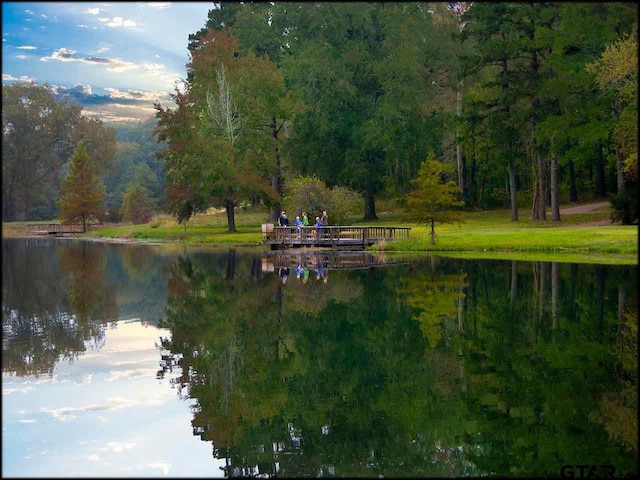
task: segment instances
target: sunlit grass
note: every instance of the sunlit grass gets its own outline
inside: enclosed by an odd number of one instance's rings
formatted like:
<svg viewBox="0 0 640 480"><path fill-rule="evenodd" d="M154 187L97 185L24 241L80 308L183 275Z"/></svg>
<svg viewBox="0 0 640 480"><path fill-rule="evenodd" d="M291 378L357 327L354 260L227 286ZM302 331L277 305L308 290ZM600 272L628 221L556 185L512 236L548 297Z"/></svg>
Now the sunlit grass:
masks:
<svg viewBox="0 0 640 480"><path fill-rule="evenodd" d="M388 242L383 245L373 246L372 250L429 252L447 254L473 255L474 257L526 259L540 258L546 256L570 258L574 261L598 260L607 263L637 264L637 246L638 230L636 226L605 225L589 225L593 223L609 221L610 208L606 207L583 214L563 215L560 222L530 220L530 210L521 209L519 222L510 222L510 210L473 211L465 214L463 223L457 224L436 225L436 245L429 245L429 230L426 226L408 222L401 209L397 209L393 212L380 212L378 221L364 222L360 216L354 216L347 221L350 225L373 226L378 225L411 227L410 239L404 241ZM268 221L268 211L264 208L238 210L235 216L237 232L229 233L227 227L227 218L224 210L215 210L192 217L186 225L180 225L171 215L157 215L149 224L113 226L89 232L81 236L111 238L152 240L205 245L262 245L260 225ZM24 235L24 222L3 223L3 236L17 236Z"/></svg>

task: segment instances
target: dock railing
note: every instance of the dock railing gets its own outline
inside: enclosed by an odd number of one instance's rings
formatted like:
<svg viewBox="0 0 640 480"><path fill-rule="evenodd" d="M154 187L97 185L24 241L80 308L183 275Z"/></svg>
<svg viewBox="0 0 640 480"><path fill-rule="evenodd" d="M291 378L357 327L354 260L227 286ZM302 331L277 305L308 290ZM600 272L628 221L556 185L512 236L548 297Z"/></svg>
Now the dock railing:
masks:
<svg viewBox="0 0 640 480"><path fill-rule="evenodd" d="M410 227L360 226L327 226L317 227L313 226L305 227L289 226L281 227L270 224L263 224L262 229L263 240L269 243L273 242L285 244L292 243L301 243L306 244L313 243L332 244L349 243L356 241L368 244L384 241L404 240L409 238Z"/></svg>

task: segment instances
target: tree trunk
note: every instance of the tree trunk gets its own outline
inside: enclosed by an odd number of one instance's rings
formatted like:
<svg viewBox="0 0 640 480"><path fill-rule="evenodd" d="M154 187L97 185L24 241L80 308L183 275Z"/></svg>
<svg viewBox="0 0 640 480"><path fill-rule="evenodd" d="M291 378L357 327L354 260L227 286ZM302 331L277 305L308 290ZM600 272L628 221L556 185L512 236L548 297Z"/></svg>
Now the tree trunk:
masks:
<svg viewBox="0 0 640 480"><path fill-rule="evenodd" d="M595 266L596 286L596 309L597 323L600 342L604 343L604 307L605 285L605 281L606 271L604 267L600 266Z"/></svg>
<svg viewBox="0 0 640 480"><path fill-rule="evenodd" d="M546 220L546 193L545 188L546 184L544 163L544 159L541 154L537 153L534 155L533 168L535 177L534 178L534 192L532 208L532 220Z"/></svg>
<svg viewBox="0 0 640 480"><path fill-rule="evenodd" d="M368 194L365 197L364 216L363 220L367 221L368 220L377 220L378 218L376 214L375 207L375 199L373 195Z"/></svg>
<svg viewBox="0 0 640 480"><path fill-rule="evenodd" d="M271 202L270 207L270 219L275 222L278 218L281 212L281 204L280 199L282 198L283 188L283 180L280 154L279 149L279 142L278 138L279 134L279 130L277 127L276 117L272 117L270 125L274 142L275 171L271 178L271 185L278 197L277 200Z"/></svg>
<svg viewBox="0 0 640 480"><path fill-rule="evenodd" d="M510 160L509 165L509 180L510 186L511 208L512 212L511 217L511 222L518 221L518 208L516 190L515 167L513 160Z"/></svg>
<svg viewBox="0 0 640 480"><path fill-rule="evenodd" d="M471 204L475 205L477 200L477 194L476 171L476 163L475 142L472 137L471 162L470 181L468 187L468 194Z"/></svg>
<svg viewBox="0 0 640 480"><path fill-rule="evenodd" d="M514 259L511 266L511 282L510 303L510 307L509 312L512 313L515 305L517 294L517 263Z"/></svg>
<svg viewBox="0 0 640 480"><path fill-rule="evenodd" d="M597 146L595 172L596 176L595 193L597 197L606 197L606 188L604 167L603 154L603 145L602 141L599 141Z"/></svg>
<svg viewBox="0 0 640 480"><path fill-rule="evenodd" d="M552 300L552 329L556 329L558 326L558 316L559 294L559 287L560 284L559 279L559 266L558 262L552 262L551 267L551 278Z"/></svg>
<svg viewBox="0 0 640 480"><path fill-rule="evenodd" d="M86 217L83 213L82 217L83 231L84 232L88 231L87 230L86 225Z"/></svg>
<svg viewBox="0 0 640 480"><path fill-rule="evenodd" d="M462 196L466 203L466 193L465 170L465 160L462 148L459 128L456 131L456 158L458 182L459 189ZM462 94L463 80L460 80L457 85L457 92L456 113L459 121L462 114Z"/></svg>
<svg viewBox="0 0 640 480"><path fill-rule="evenodd" d="M430 240L430 244L433 245L435 244L435 231L434 220L432 217L430 224L431 222Z"/></svg>
<svg viewBox="0 0 640 480"><path fill-rule="evenodd" d="M557 222L561 221L560 214L559 203L558 180L558 169L557 156L552 154L551 159L550 177L551 189L551 207L552 221Z"/></svg>
<svg viewBox="0 0 640 480"><path fill-rule="evenodd" d="M225 280L232 280L235 278L236 264L236 249L229 249L227 256L227 268L226 273Z"/></svg>
<svg viewBox="0 0 640 480"><path fill-rule="evenodd" d="M623 194L625 189L624 184L624 175L623 171L624 167L624 160L620 145L617 145L615 149L616 151L616 166L617 188L617 195Z"/></svg>
<svg viewBox="0 0 640 480"><path fill-rule="evenodd" d="M570 269L570 281L569 298L568 302L569 306L569 319L571 323L576 321L577 308L575 300L576 287L577 281L578 266L576 263L572 263Z"/></svg>
<svg viewBox="0 0 640 480"><path fill-rule="evenodd" d="M236 233L235 222L234 207L234 203L231 199L226 199L223 203L226 210L228 223L228 233Z"/></svg>
<svg viewBox="0 0 640 480"><path fill-rule="evenodd" d="M569 169L570 191L570 202L578 202L576 183L574 163L573 160L570 160L568 166L569 164Z"/></svg>

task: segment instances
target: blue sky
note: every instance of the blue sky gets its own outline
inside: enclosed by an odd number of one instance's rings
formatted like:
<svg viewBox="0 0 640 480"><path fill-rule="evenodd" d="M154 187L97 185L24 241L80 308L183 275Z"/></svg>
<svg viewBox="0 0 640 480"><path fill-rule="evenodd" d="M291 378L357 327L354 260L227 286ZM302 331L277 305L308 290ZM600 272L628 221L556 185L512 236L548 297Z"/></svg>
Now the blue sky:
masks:
<svg viewBox="0 0 640 480"><path fill-rule="evenodd" d="M159 100L164 105L169 103L167 93L172 91L176 81L186 76L185 65L189 59L187 48L188 35L197 31L205 25L208 11L215 7L212 2L2 2L2 84L9 84L18 80L31 80L41 84L48 83L59 96L67 95L82 104L85 113L96 115L106 121L144 119L153 115L153 102Z"/></svg>
<svg viewBox="0 0 640 480"><path fill-rule="evenodd" d="M31 477L203 477L222 477L225 460L213 458L212 444L195 435L191 426L193 401L180 395L173 384L182 373L180 368L175 368L162 379L155 378L164 351L157 345L159 337L170 337L170 331L133 320L123 320L105 332L105 345L101 348L89 348L72 362L63 361L56 365L52 376L22 377L2 374L2 476Z"/></svg>

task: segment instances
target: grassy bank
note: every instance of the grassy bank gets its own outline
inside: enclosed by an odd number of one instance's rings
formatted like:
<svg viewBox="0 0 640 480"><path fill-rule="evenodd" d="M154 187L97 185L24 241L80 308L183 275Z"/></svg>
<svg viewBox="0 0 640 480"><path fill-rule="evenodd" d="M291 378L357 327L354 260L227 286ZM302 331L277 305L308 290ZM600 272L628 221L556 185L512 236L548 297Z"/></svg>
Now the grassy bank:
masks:
<svg viewBox="0 0 640 480"><path fill-rule="evenodd" d="M466 256L476 258L483 258L637 264L637 246L638 226L601 225L609 220L609 207L580 214L563 215L560 223L532 221L528 210L520 210L520 222L510 222L510 212L506 210L472 212L465 214L465 222L461 224L436 226L437 244L429 245L429 232L427 227L406 222L401 212L383 212L375 222L363 222L358 218L353 218L348 222L353 225L412 226L409 240L376 245L373 249L382 251L429 252L450 256ZM197 215L188 222L186 228L167 215L158 215L150 224L116 226L93 231L83 235L92 237L130 239L144 239L204 245L261 245L260 225L266 221L267 211L241 211L236 214L237 233L228 233L224 210L207 214ZM3 236L13 236L11 232L25 231L15 224L3 224Z"/></svg>

